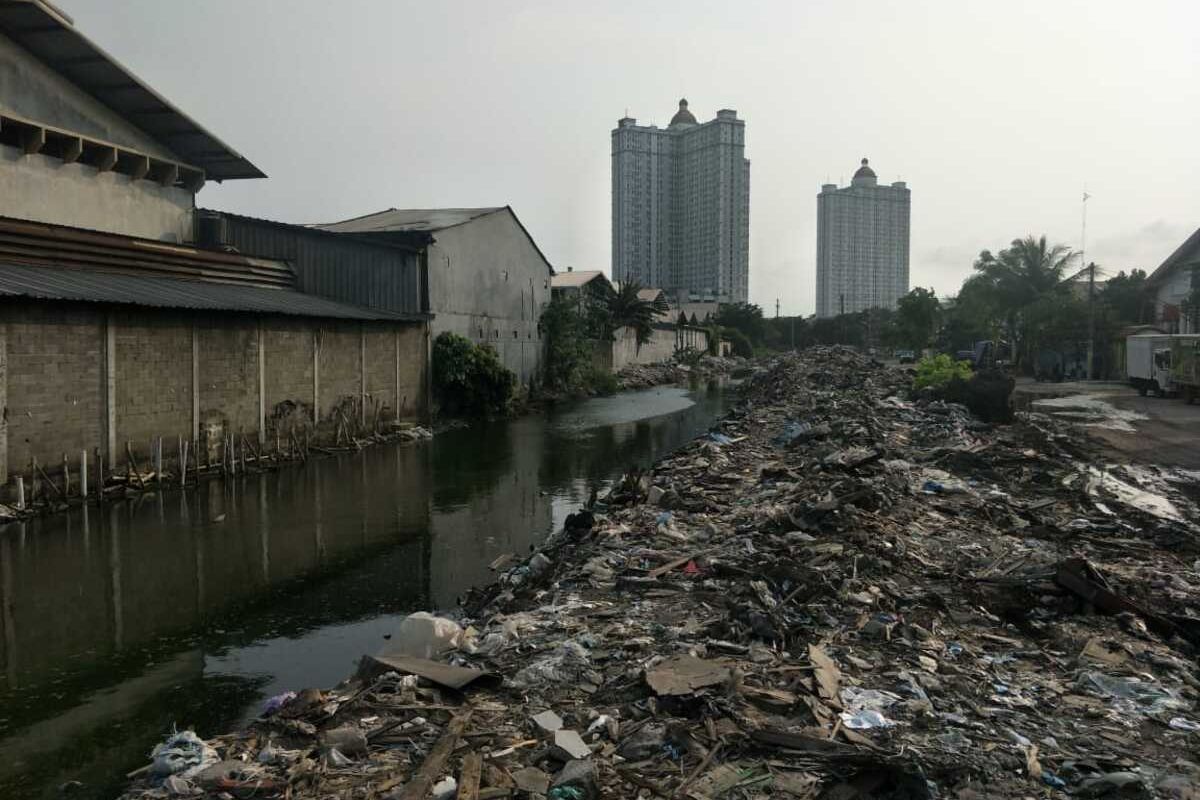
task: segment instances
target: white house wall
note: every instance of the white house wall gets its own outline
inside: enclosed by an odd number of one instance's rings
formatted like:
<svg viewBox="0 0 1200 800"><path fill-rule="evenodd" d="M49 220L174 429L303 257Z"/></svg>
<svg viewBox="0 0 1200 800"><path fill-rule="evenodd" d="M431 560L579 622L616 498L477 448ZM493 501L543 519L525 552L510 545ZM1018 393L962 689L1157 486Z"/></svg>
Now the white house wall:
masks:
<svg viewBox="0 0 1200 800"><path fill-rule="evenodd" d="M540 313L550 298L550 275L548 266L510 211L504 210L434 233L436 242L429 247L428 256L430 307L435 315L432 325L433 336L448 331L464 336L477 343L488 343L496 349L506 367L517 375L522 384L527 385L536 377L541 367L543 344L538 329Z"/></svg>

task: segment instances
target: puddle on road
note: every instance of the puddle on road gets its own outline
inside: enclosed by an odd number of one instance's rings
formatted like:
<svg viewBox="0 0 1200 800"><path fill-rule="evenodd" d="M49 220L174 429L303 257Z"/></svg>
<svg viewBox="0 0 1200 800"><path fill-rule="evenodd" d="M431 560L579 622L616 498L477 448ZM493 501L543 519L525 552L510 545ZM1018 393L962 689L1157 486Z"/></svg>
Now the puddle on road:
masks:
<svg viewBox="0 0 1200 800"><path fill-rule="evenodd" d="M1072 420L1089 427L1094 427L1128 433L1137 433L1134 422L1148 420L1150 416L1134 411L1117 408L1110 403L1095 395L1080 394L1063 397L1036 399L1032 404L1034 410L1047 412L1055 416Z"/></svg>

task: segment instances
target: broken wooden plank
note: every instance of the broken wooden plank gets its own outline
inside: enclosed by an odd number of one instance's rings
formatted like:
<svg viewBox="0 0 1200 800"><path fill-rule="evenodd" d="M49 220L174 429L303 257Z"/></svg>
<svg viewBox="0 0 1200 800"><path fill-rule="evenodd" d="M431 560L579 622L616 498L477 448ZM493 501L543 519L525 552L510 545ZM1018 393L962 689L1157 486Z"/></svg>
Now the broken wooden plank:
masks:
<svg viewBox="0 0 1200 800"><path fill-rule="evenodd" d="M425 800L435 782L441 774L447 761L475 710L468 706L464 711L453 718L444 732L412 778L395 797L398 800Z"/></svg>
<svg viewBox="0 0 1200 800"><path fill-rule="evenodd" d="M478 800L479 794L479 786L482 769L482 755L477 751L471 751L463 759L458 786L457 800Z"/></svg>

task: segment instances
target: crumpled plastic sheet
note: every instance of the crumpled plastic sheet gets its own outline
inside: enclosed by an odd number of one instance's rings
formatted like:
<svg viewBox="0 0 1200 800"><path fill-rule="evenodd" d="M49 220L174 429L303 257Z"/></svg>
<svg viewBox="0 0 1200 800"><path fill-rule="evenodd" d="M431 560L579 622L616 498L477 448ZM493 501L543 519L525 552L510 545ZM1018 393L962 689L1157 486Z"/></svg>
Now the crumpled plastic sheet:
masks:
<svg viewBox="0 0 1200 800"><path fill-rule="evenodd" d="M173 775L188 778L217 762L219 758L217 752L191 730L174 733L156 747L151 754L152 763L151 770L152 775L163 777Z"/></svg>

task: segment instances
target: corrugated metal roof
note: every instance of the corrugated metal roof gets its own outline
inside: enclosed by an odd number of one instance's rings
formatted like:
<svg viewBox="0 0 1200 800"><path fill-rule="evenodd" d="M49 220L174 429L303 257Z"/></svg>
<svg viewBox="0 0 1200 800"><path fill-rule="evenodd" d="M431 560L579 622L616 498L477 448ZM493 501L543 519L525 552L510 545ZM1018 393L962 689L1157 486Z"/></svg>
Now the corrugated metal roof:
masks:
<svg viewBox="0 0 1200 800"><path fill-rule="evenodd" d="M315 224L311 227L321 230L338 233L376 233L401 231L414 232L425 231L434 232L466 223L474 219L504 210L507 207L483 207L479 208L407 209L391 209L334 223Z"/></svg>
<svg viewBox="0 0 1200 800"><path fill-rule="evenodd" d="M49 4L38 0L0 0L0 30L54 70L127 119L185 161L204 170L210 180L265 177L263 172L173 105L76 29L69 18Z"/></svg>
<svg viewBox="0 0 1200 800"><path fill-rule="evenodd" d="M214 311L228 311L365 320L419 320L429 318L424 314L407 314L369 309L291 290L104 272L70 268L56 269L0 262L0 297L25 297L43 300L75 301Z"/></svg>
<svg viewBox="0 0 1200 800"><path fill-rule="evenodd" d="M552 288L578 288L598 278L608 282L607 278L601 270L574 270L553 275L551 281Z"/></svg>
<svg viewBox="0 0 1200 800"><path fill-rule="evenodd" d="M87 270L117 272L135 272L170 277L296 289L296 279L292 269L284 260L258 258L141 238L0 216L0 262L54 268L74 267Z"/></svg>

